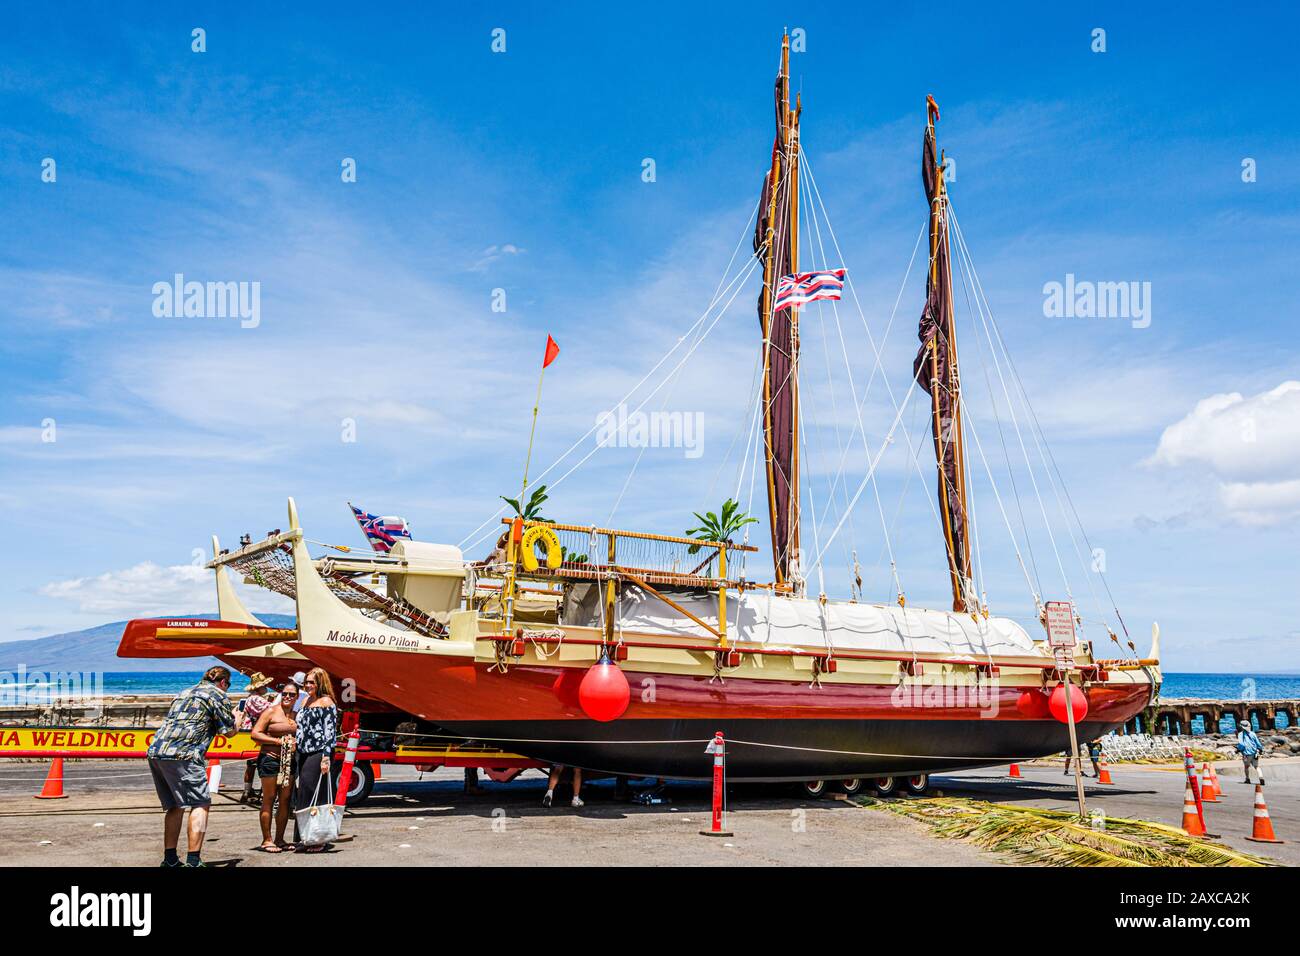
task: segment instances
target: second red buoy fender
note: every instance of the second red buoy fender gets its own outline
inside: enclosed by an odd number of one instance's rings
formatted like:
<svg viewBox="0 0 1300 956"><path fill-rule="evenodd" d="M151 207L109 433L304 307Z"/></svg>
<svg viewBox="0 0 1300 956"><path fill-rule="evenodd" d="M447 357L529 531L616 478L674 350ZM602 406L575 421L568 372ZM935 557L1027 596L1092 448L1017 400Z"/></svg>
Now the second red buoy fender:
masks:
<svg viewBox="0 0 1300 956"><path fill-rule="evenodd" d="M1025 717L1033 719L1046 719L1051 716L1047 694L1037 689L1031 689L1021 693L1017 701L1016 708Z"/></svg>

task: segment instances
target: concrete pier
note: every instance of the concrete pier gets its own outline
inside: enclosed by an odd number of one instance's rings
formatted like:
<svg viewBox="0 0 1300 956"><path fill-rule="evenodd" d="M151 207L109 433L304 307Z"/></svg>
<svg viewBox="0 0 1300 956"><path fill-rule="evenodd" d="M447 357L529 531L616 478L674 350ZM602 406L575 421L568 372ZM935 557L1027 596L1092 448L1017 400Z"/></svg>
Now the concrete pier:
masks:
<svg viewBox="0 0 1300 956"><path fill-rule="evenodd" d="M1300 699L1219 700L1209 699L1168 699L1158 701L1154 708L1154 727L1145 726L1150 711L1131 719L1118 733L1149 733L1159 735L1188 735L1193 733L1192 720L1200 716L1205 722L1203 733L1219 733L1219 721L1226 716L1232 716L1235 720L1257 723L1259 730L1269 731L1279 729L1279 715L1285 715L1285 727L1296 727L1296 716L1300 708Z"/></svg>

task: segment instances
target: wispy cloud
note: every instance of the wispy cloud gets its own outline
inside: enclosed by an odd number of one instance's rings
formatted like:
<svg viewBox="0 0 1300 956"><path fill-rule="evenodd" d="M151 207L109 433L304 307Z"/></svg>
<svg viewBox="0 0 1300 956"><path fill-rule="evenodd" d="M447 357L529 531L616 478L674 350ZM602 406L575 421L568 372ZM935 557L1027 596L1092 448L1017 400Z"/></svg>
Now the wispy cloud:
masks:
<svg viewBox="0 0 1300 956"><path fill-rule="evenodd" d="M74 578L51 582L40 588L40 594L58 601L71 602L82 613L140 616L202 610L214 604L213 573L195 564L160 566L152 562L143 562L132 567L88 577ZM252 612L293 613L292 599L258 588L241 587L241 598Z"/></svg>

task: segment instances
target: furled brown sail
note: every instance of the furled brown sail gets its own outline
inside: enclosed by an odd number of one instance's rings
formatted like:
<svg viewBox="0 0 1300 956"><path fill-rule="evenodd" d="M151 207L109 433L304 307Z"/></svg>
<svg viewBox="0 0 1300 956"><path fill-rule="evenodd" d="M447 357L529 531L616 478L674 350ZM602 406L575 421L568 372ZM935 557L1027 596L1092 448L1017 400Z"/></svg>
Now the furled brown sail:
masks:
<svg viewBox="0 0 1300 956"><path fill-rule="evenodd" d="M938 497L944 528L955 611L968 611L968 589L971 567L965 500L966 482L959 379L953 311L946 189L936 143L934 121L938 119L938 107L929 99L929 117L923 143L922 170L923 183L930 208L930 266L927 276L927 294L917 333L922 343L913 365L917 383L931 393L932 427L938 474Z"/></svg>
<svg viewBox="0 0 1300 956"><path fill-rule="evenodd" d="M764 262L764 286L757 303L764 350L763 423L775 576L778 584L789 583L798 553L798 502L797 447L798 383L797 379L798 313L791 307L772 315L773 292L780 277L797 271L797 243L798 111L789 109L788 37L783 45L782 67L775 84L776 129L770 170L765 178L753 243L755 255Z"/></svg>

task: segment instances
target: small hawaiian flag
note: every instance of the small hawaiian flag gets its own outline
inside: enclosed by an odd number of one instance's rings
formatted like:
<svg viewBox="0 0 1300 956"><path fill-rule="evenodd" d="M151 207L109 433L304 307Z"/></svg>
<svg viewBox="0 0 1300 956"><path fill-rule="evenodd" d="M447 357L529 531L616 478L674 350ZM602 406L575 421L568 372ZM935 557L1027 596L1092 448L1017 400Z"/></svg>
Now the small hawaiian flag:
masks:
<svg viewBox="0 0 1300 956"><path fill-rule="evenodd" d="M544 369L552 363L558 355L560 351L559 347L552 337L548 334L547 342L544 355L544 359L542 368Z"/></svg>
<svg viewBox="0 0 1300 956"><path fill-rule="evenodd" d="M777 285L775 301L773 307L774 314L788 307L797 307L816 300L840 300L842 293L846 272L845 268L786 275L781 277Z"/></svg>
<svg viewBox="0 0 1300 956"><path fill-rule="evenodd" d="M408 539L412 538L406 518L394 516L378 516L365 512L349 503L351 509L364 534L374 550L381 553L387 553L399 538Z"/></svg>

